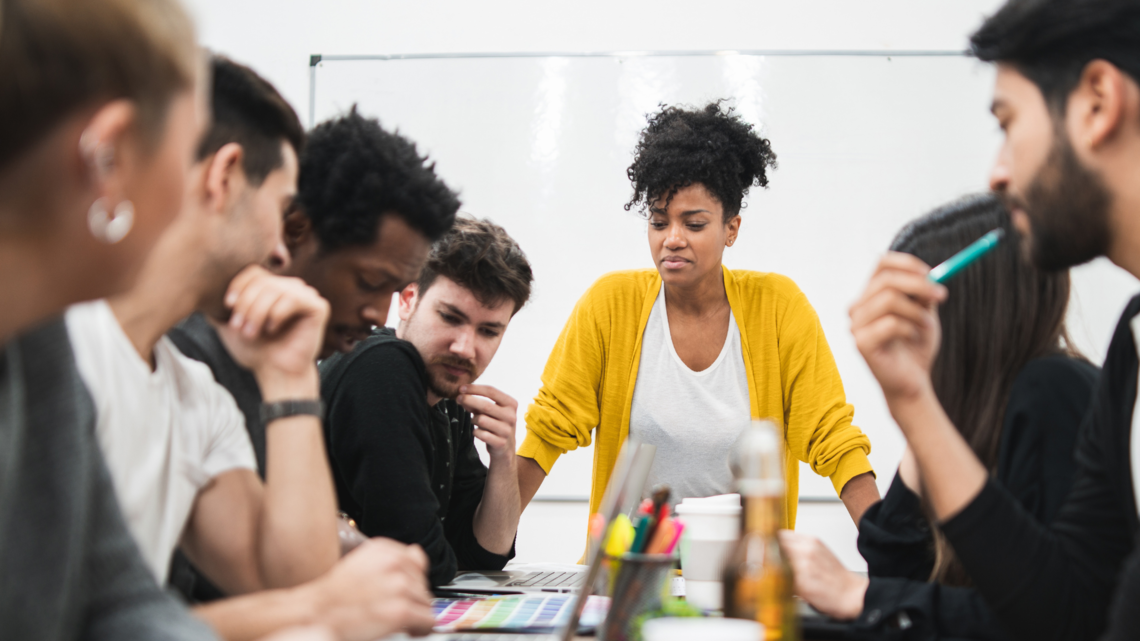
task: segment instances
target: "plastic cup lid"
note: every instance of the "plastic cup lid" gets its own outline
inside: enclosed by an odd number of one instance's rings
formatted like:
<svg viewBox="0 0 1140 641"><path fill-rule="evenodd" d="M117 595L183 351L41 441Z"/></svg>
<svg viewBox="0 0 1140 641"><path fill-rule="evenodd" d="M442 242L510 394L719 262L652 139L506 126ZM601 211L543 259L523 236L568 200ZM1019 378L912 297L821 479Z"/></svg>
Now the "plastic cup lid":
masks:
<svg viewBox="0 0 1140 641"><path fill-rule="evenodd" d="M763 637L763 626L754 621L741 619L719 618L699 618L667 617L649 620L643 625L642 634L645 641L691 641L695 639L715 639L719 641L754 641Z"/></svg>

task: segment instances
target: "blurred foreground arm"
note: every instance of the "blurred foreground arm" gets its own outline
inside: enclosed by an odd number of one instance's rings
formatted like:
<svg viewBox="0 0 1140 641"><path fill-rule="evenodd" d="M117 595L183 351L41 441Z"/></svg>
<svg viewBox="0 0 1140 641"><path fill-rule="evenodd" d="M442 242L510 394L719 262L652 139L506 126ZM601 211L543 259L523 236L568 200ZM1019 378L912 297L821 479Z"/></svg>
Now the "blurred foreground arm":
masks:
<svg viewBox="0 0 1140 641"><path fill-rule="evenodd" d="M370 641L400 632L421 635L429 634L434 620L426 578L427 558L417 546L406 546L387 539L371 539L346 556L329 572L317 580L291 589L269 591L215 602L195 608L195 613L207 622L227 641L250 641L289 627L317 625L326 627L338 641Z"/></svg>

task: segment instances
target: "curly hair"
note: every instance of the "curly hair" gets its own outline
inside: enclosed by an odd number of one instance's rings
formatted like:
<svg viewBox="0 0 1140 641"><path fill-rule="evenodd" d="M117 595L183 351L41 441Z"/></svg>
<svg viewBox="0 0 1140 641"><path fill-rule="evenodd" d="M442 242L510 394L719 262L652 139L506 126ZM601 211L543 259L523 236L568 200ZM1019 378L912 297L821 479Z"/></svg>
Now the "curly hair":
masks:
<svg viewBox="0 0 1140 641"><path fill-rule="evenodd" d="M420 296L424 294L440 275L471 291L482 304L489 307L505 300L513 301L516 314L529 299L533 277L532 270L524 252L503 228L485 219L477 219L464 216L456 219L454 226L433 245L432 252L417 282Z"/></svg>
<svg viewBox="0 0 1140 641"><path fill-rule="evenodd" d="M354 106L348 114L321 124L311 131L301 154L296 204L309 219L324 251L350 246L370 245L375 242L380 219L383 215L394 214L432 241L441 237L452 225L460 205L459 197L434 173L435 165L419 154L414 143L397 133L386 131L376 119L367 119L359 115Z"/></svg>
<svg viewBox="0 0 1140 641"><path fill-rule="evenodd" d="M647 215L654 201L663 200L663 208L668 206L677 191L694 184L701 184L722 204L725 222L740 213L743 199L751 186L768 187L767 170L777 168L776 156L768 139L760 136L729 107L722 107L722 99L697 109L661 105L661 110L650 116L637 144L634 161L626 171L633 188L633 195L625 207L627 211L640 204L642 213Z"/></svg>

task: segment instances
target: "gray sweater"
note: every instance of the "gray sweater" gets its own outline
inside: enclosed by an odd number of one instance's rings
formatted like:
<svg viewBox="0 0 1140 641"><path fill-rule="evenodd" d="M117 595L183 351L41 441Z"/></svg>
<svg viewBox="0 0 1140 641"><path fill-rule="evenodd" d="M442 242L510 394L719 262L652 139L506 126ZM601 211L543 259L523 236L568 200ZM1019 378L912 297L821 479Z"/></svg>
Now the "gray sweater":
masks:
<svg viewBox="0 0 1140 641"><path fill-rule="evenodd" d="M143 562L119 512L111 482L94 439L94 408L76 370L63 321L54 321L10 342L0 353L0 640L24 641L88 639L129 640L215 640L212 632L157 586Z"/></svg>

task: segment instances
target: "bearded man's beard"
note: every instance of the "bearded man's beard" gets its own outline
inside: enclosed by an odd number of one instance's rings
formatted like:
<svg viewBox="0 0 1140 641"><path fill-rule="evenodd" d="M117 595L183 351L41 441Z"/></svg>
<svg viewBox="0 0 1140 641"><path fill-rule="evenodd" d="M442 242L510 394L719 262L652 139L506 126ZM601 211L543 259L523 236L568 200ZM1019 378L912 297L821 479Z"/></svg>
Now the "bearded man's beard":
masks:
<svg viewBox="0 0 1140 641"><path fill-rule="evenodd" d="M1040 269L1051 271L1064 269L1087 262L1106 253L1110 244L1109 213L1112 196L1099 175L1082 164L1075 154L1064 130L1055 133L1053 146L1046 160L1027 189L1023 201L1007 193L999 194L1008 207L1022 209L1030 221L1030 233L1023 237L1023 244L1030 262Z"/></svg>

